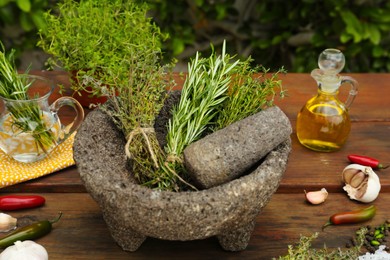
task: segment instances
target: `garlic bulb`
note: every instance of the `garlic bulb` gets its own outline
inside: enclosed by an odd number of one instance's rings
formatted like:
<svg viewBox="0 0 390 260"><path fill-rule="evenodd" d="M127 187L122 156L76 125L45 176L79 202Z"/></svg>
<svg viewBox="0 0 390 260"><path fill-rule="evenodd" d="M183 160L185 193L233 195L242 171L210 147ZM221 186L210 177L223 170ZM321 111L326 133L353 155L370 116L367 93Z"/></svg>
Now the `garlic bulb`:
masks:
<svg viewBox="0 0 390 260"><path fill-rule="evenodd" d="M10 246L5 249L0 255L0 260L48 260L48 254L45 248L39 244L33 241L29 240L24 240L26 241L16 241L13 246Z"/></svg>
<svg viewBox="0 0 390 260"><path fill-rule="evenodd" d="M16 228L17 220L17 219L9 215L4 213L0 213L0 232L7 232L12 230Z"/></svg>
<svg viewBox="0 0 390 260"><path fill-rule="evenodd" d="M326 189L324 188L320 189L322 190L317 191L313 191L307 192L305 190L306 200L312 204L320 204L324 202L327 198L328 197L328 193Z"/></svg>
<svg viewBox="0 0 390 260"><path fill-rule="evenodd" d="M343 170L342 175L343 180L346 185L342 188L347 192L350 199L352 199L367 203L371 202L375 200L379 194L381 187L379 178L375 172L369 167L357 164L350 164Z"/></svg>

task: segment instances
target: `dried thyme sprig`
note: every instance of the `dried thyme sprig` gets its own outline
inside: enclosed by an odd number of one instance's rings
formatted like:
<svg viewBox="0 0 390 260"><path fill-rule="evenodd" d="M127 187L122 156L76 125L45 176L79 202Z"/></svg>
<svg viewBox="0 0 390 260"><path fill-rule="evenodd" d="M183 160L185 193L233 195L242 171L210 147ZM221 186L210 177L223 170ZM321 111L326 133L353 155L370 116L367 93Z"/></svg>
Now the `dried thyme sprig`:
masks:
<svg viewBox="0 0 390 260"><path fill-rule="evenodd" d="M12 118L12 125L13 129L26 133L30 133L34 139L37 147L37 151L41 150L46 153L48 148L50 148L56 141L54 133L49 130L45 124L43 111L40 108L38 103L32 102L23 102L29 99L27 92L28 88L34 83L28 79L27 75L20 75L17 70L14 60L14 55L15 51L12 49L8 56L5 53L3 44L1 43L2 52L0 50L0 96L6 99L16 101L21 100L22 102L6 102L6 106Z"/></svg>
<svg viewBox="0 0 390 260"><path fill-rule="evenodd" d="M279 258L274 258L274 260L306 260L310 259L321 260L326 260L330 259L335 260L344 260L357 259L361 253L362 248L364 244L365 239L365 235L367 232L367 228L362 226L356 233L356 243L354 247L343 250L339 248L332 250L325 247L320 249L315 249L311 247L311 242L318 237L318 233L315 233L309 237L301 236L299 243L294 246L290 245L288 247L288 254L284 256L280 256Z"/></svg>

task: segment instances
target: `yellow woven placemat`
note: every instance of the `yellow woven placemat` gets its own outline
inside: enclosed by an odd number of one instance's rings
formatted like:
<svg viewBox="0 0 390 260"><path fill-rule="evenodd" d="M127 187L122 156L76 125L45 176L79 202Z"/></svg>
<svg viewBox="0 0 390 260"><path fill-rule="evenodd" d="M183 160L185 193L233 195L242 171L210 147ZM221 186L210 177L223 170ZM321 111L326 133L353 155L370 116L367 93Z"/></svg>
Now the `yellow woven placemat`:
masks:
<svg viewBox="0 0 390 260"><path fill-rule="evenodd" d="M73 149L72 149L75 133L68 138L63 143L59 145L45 158L39 161L31 163L22 163L15 160L10 157L0 150L0 188L12 185L29 180L33 179L58 171L67 167L74 165L75 163L73 159Z"/></svg>

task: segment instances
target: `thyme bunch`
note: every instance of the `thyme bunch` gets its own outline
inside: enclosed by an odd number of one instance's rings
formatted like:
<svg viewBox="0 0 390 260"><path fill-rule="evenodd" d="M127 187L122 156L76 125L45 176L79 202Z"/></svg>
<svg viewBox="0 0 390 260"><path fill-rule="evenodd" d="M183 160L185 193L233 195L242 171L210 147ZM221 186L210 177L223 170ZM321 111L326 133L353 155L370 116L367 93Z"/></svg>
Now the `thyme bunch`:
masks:
<svg viewBox="0 0 390 260"><path fill-rule="evenodd" d="M217 121L214 130L221 129L237 121L241 120L258 112L268 107L273 106L274 99L277 94L277 89L279 91L278 95L282 98L285 96L285 92L282 87L281 80L278 79L278 74L287 72L282 68L275 73L268 75L269 69L259 66L252 68L250 64L253 60L249 58L246 60L241 62L238 73L233 76L232 83L227 94L227 98L224 103L219 113Z"/></svg>
<svg viewBox="0 0 390 260"><path fill-rule="evenodd" d="M34 139L35 143L37 147L37 151L41 150L46 153L48 148L53 145L56 141L54 133L47 129L44 119L44 114L37 102L26 102L30 98L27 92L33 82L29 80L27 76L18 74L14 58L15 49L13 50L6 56L3 45L1 43L2 50L0 53L0 96L8 100L5 105L11 116L12 126L13 133L19 132L30 133ZM22 101L20 102L12 102L14 101Z"/></svg>
<svg viewBox="0 0 390 260"><path fill-rule="evenodd" d="M163 105L169 89L174 85L169 74L174 64L161 65L161 41L164 36L156 25L146 17L147 6L137 4L132 1L126 3L127 8L134 9L134 13L125 12L129 19L133 16L134 24L127 32L126 41L124 47L126 56L120 58L113 64L104 67L105 75L115 87L103 87L108 82L94 74L83 78L84 82L100 89L103 95L108 97L109 101L101 108L111 116L117 126L125 135L127 142L125 152L131 163L131 171L140 184L152 186L148 184L150 179L156 178L160 180L156 175L165 158L164 151L159 145L154 128L155 119ZM119 0L115 2L125 4L126 1Z"/></svg>
<svg viewBox="0 0 390 260"><path fill-rule="evenodd" d="M137 66L130 66L129 73L125 79L120 75L116 75L117 87L115 90L109 90L108 96L110 101L105 109L112 117L117 126L121 128L126 137L127 143L125 149L125 153L132 163L132 172L140 184L148 186L147 183L158 172L159 166L165 158L164 152L160 146L153 126L156 117L163 105L172 81L167 79L166 72L168 66L161 66L157 63L138 60Z"/></svg>

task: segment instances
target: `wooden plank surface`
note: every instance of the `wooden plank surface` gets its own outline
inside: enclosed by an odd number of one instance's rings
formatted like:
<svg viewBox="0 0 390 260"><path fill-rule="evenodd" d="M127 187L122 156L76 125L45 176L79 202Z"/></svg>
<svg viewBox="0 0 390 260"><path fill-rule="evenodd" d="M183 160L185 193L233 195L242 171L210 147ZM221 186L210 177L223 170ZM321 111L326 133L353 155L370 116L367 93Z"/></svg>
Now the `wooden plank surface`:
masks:
<svg viewBox="0 0 390 260"><path fill-rule="evenodd" d="M35 241L41 244L48 250L50 259L83 259L87 260L94 259L104 260L109 259L270 259L286 254L288 245L293 244L299 240L300 235L309 235L319 231L319 238L313 242L313 246L320 249L325 244L330 248L344 247L354 233L361 225L357 224L341 226L330 226L322 232L321 228L332 213L349 209L356 209L363 206L349 200L344 194L336 193L330 193L329 198L323 205L319 206L308 205L305 201L303 194L274 194L270 202L257 218L257 223L249 244L246 250L241 252L227 252L222 249L214 237L202 240L190 241L166 241L153 238L148 238L136 252L127 252L122 250L111 237L100 212L98 205L85 193L52 193L43 195L48 200L42 208L16 212L12 214L20 218L27 216L33 216L38 219L52 219L62 210L63 216L59 223L54 224L52 232L48 235ZM384 222L389 216L388 206L390 202L390 194L386 193L380 196L376 202L378 212L375 218L364 224L378 225Z"/></svg>

